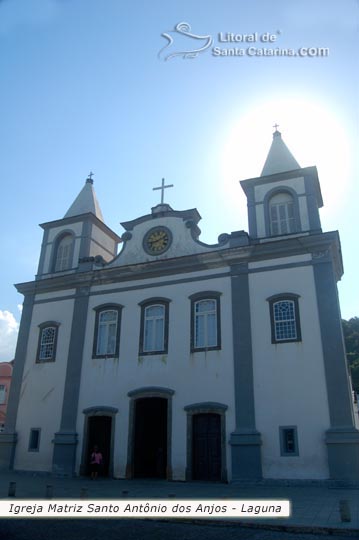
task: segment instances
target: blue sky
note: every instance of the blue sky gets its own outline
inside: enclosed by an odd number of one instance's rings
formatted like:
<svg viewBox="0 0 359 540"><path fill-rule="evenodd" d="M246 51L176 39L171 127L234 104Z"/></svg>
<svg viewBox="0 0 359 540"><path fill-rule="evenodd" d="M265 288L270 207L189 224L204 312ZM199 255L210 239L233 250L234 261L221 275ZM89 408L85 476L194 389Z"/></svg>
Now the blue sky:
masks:
<svg viewBox="0 0 359 540"><path fill-rule="evenodd" d="M343 318L358 315L357 238L359 89L357 64L359 9L356 0L303 0L295 2L284 0L175 0L168 2L161 0L0 0L0 171L2 198L0 245L3 257L0 302L0 360L12 359L22 299L12 284L34 279L43 234L38 224L62 217L82 187L89 170L94 171L95 187L107 225L121 235L120 223L147 213L159 200L159 192L151 191L164 178L175 187L166 193L166 200L176 209L197 208L201 215L202 240L213 243L220 233L248 228L245 197L238 180L259 175L271 142L272 125L277 122L284 139L301 166L317 165L325 204L321 212L323 230L340 230L345 272L339 287ZM178 56L164 62L157 55L167 42L162 33L172 31L178 22L187 22L195 35L211 35L218 46L218 32L276 34L276 43L234 43L221 46L292 49L316 47L329 48L328 57L249 56L215 58L210 49L189 60Z"/></svg>

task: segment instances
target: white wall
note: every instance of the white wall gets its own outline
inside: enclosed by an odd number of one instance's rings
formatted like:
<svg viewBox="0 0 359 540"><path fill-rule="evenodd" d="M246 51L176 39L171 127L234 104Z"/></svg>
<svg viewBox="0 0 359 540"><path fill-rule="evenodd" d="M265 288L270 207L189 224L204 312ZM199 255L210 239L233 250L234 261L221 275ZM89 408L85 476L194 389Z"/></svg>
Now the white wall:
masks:
<svg viewBox="0 0 359 540"><path fill-rule="evenodd" d="M328 472L326 446L324 442L325 432L330 426L323 357L316 299L314 280L312 266L250 274L250 292L252 336L254 364L254 384L256 419L257 429L261 432L263 441L262 452L264 478L300 478L321 479L328 478ZM299 304L302 342L271 344L271 331L269 305L266 299L270 296L285 292L290 292L300 295ZM294 426L298 428L299 456L280 457L279 426ZM276 263L268 260L268 267Z"/></svg>
<svg viewBox="0 0 359 540"><path fill-rule="evenodd" d="M142 387L155 386L173 389L172 448L172 462L174 479L184 479L186 464L186 414L184 406L205 401L215 401L228 405L226 420L227 431L226 441L234 427L233 357L232 350L231 297L229 278L223 278L172 285L165 285L148 289L112 293L91 297L87 324L80 393L78 422L77 427L81 441L84 425L83 409L93 406L111 406L119 409L116 420L115 447L115 476L124 476L127 457L129 401L128 392ZM211 290L221 292L222 339L222 350L194 353L190 353L190 304L189 295L197 292ZM157 295L171 299L169 310L169 347L167 355L139 356L139 340L141 307L137 303ZM123 305L122 315L119 359L92 359L95 318L94 307L108 302L117 302ZM82 448L78 447L77 468L80 464ZM227 465L230 470L230 449L228 444L227 453ZM157 280L146 280L155 284Z"/></svg>
<svg viewBox="0 0 359 540"><path fill-rule="evenodd" d="M92 239L90 247L90 251L89 256L93 256L102 255L106 261L110 261L114 257L115 251L115 241L98 227L94 224L92 224L92 228L91 237Z"/></svg>
<svg viewBox="0 0 359 540"><path fill-rule="evenodd" d="M34 306L31 329L27 349L17 420L16 429L18 436L15 459L15 468L23 470L39 470L50 471L52 466L53 444L54 433L59 430L61 417L65 378L72 320L74 300L64 300L53 303L38 304ZM55 321L59 323L56 357L55 362L36 363L39 335L38 325L47 321ZM40 452L28 452L30 432L30 428L41 428Z"/></svg>

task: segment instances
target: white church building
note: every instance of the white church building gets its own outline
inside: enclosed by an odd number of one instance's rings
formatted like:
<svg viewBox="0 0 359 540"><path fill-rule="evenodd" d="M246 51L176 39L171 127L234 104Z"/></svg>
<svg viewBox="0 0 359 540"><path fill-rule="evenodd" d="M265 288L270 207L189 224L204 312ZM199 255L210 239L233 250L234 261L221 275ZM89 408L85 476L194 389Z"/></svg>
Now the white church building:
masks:
<svg viewBox="0 0 359 540"><path fill-rule="evenodd" d="M234 481L244 479L274 479L359 481L359 436L343 342L336 283L344 273L338 232L322 232L319 211L323 203L316 167L301 168L276 130L261 176L240 182L248 203L249 232L239 231L220 235L215 246L201 242L198 209L179 211L162 202L145 215L121 224L125 230L121 238L104 223L91 176L63 218L41 224L44 232L36 280L16 285L24 300L5 430L0 436L0 467L26 471L41 471L64 475L88 474L90 448L97 443L104 456L104 474L117 478L157 477L178 480Z"/></svg>

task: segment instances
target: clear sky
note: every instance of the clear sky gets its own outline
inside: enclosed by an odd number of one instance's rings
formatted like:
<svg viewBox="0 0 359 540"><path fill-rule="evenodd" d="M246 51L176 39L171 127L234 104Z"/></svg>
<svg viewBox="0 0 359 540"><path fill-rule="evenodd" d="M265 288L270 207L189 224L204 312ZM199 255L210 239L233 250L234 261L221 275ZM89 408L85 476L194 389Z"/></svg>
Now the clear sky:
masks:
<svg viewBox="0 0 359 540"><path fill-rule="evenodd" d="M179 210L196 207L201 215L202 241L213 243L222 232L247 229L246 200L238 180L259 176L272 139L273 123L278 123L284 140L301 166L317 165L324 201L321 215L323 231L340 229L345 273L339 286L343 319L358 315L358 200L359 86L358 82L359 6L356 0L171 0L0 0L0 128L1 228L0 361L12 359L22 299L12 284L32 280L36 272L42 238L38 224L62 218L82 187L89 170L93 170L96 191L107 225L121 235L120 223L148 213L159 200L159 192L151 191L164 178L175 187L166 191L166 201ZM190 59L180 55L164 60L168 50L176 53L201 46L205 41L178 34L173 44L158 57L159 52L169 41L161 34L171 32L180 22L187 22L195 36L212 36L213 46ZM296 52L302 48L329 48L327 56L257 56L264 49L292 49ZM254 35L255 42L219 42L219 34ZM244 49L244 56L215 55L212 47ZM260 42L262 34L275 35L275 42Z"/></svg>

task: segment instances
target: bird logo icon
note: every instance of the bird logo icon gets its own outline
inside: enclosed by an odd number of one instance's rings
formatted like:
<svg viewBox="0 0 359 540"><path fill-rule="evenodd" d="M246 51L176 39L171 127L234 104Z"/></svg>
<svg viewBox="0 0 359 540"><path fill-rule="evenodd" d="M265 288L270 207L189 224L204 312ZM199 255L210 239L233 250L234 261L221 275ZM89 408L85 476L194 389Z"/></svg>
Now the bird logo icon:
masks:
<svg viewBox="0 0 359 540"><path fill-rule="evenodd" d="M211 35L206 35L202 36L191 33L191 26L186 22L180 22L173 28L175 29L161 34L169 42L158 52L158 57L166 61L179 56L185 59L196 58L201 53L207 50L213 43L213 39ZM195 48L189 47L189 43L194 44L193 40L196 40L199 47ZM182 50L175 50L180 43L184 45Z"/></svg>

